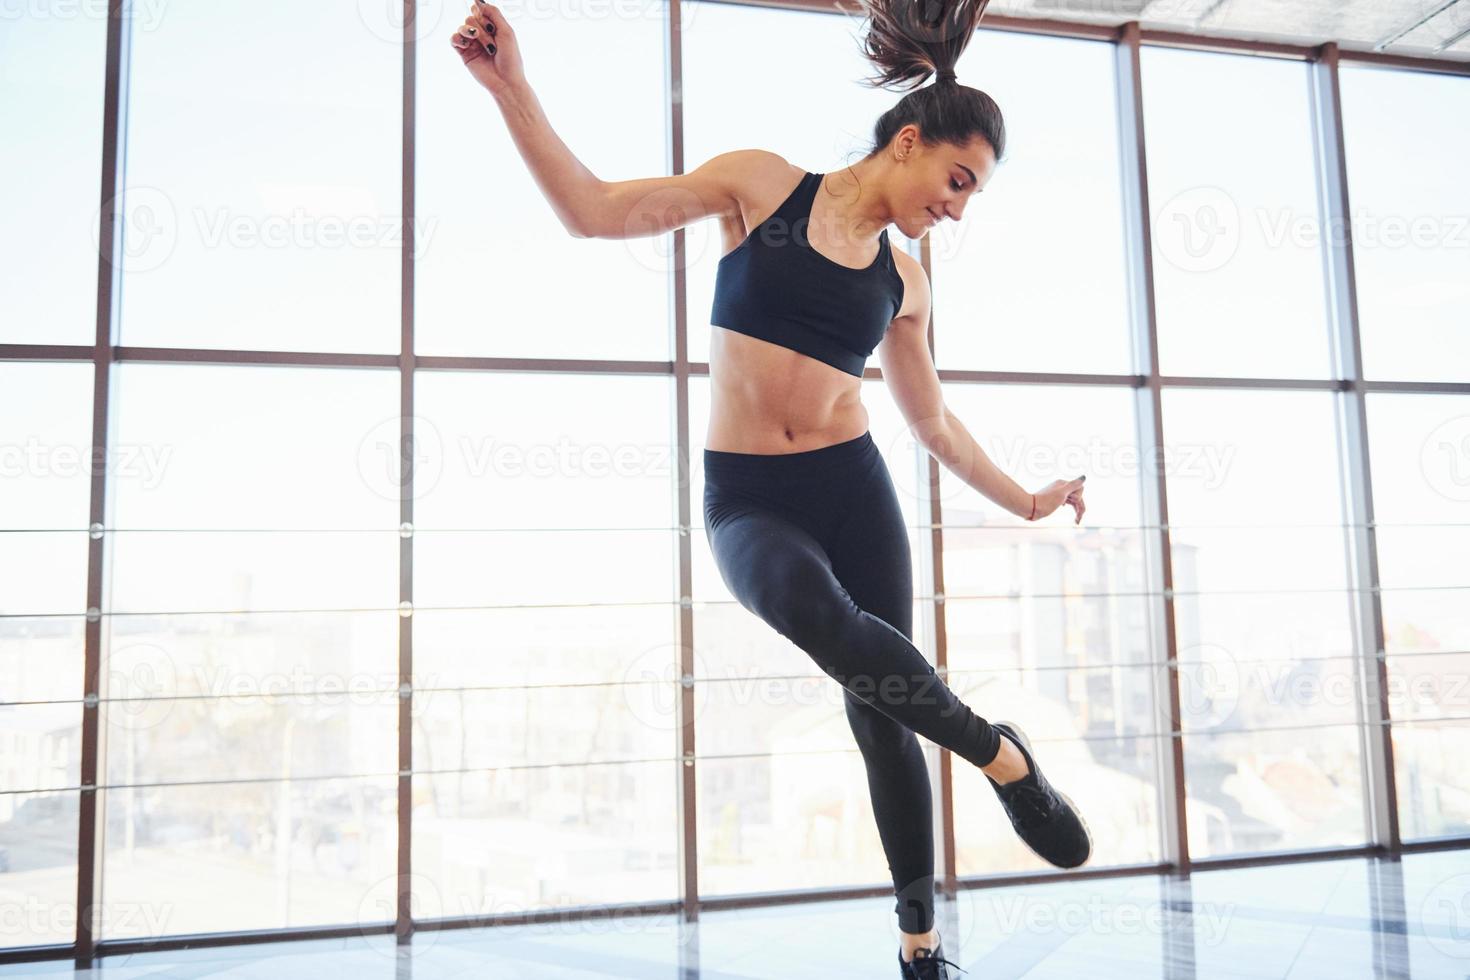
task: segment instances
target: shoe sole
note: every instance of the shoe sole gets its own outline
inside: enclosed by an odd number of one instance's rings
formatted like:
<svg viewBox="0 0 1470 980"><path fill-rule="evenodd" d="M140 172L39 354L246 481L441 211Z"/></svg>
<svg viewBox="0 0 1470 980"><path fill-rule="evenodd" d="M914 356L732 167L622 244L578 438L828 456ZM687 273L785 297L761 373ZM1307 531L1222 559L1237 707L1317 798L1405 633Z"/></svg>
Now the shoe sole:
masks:
<svg viewBox="0 0 1470 980"><path fill-rule="evenodd" d="M1083 828L1088 838L1089 848L1088 858L1071 868L1065 866L1057 865L1031 847L1031 845L1018 835L1023 844L1045 863L1068 870L1086 865L1092 856L1094 840L1090 828L1080 810L1069 796L1053 785L1052 789L1067 803ZM1007 721L992 722L1006 726L1015 734L1027 751L1034 759L1034 754L1029 739L1021 728L1017 724Z"/></svg>

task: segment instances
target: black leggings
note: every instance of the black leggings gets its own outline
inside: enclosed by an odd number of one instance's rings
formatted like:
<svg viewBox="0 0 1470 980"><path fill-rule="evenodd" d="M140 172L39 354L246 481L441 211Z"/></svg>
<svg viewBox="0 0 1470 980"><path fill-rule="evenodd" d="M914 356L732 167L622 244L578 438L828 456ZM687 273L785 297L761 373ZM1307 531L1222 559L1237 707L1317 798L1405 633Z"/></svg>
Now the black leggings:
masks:
<svg viewBox="0 0 1470 980"><path fill-rule="evenodd" d="M916 732L979 767L991 763L999 748L999 733L955 696L912 642L912 568L908 536L891 477L869 431L854 439L809 451L780 454L750 454L704 449L704 515L708 540L721 577L738 602L800 648L843 686L847 717L864 759L875 818L893 879L901 931L920 934L933 928L934 850L930 781Z"/></svg>

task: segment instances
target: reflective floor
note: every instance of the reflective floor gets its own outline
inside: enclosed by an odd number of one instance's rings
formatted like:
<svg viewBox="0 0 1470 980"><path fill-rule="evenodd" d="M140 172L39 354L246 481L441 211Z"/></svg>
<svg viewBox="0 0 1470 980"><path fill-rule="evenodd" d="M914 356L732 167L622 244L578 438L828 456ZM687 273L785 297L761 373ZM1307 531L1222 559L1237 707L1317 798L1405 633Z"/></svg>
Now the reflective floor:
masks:
<svg viewBox="0 0 1470 980"><path fill-rule="evenodd" d="M1470 850L1409 855L1399 862L1350 859L1196 873L1187 880L1152 877L963 890L956 901L941 903L939 925L947 956L965 967L964 980L1000 978L1247 978L1470 977ZM0 967L2 977L203 978L438 980L442 978L660 978L664 980L735 980L739 978L896 978L897 937L889 900L877 898L705 913L697 924L681 925L675 916L604 919L551 925L419 932L410 948L397 949L387 936L105 957L90 971L72 971L69 961Z"/></svg>

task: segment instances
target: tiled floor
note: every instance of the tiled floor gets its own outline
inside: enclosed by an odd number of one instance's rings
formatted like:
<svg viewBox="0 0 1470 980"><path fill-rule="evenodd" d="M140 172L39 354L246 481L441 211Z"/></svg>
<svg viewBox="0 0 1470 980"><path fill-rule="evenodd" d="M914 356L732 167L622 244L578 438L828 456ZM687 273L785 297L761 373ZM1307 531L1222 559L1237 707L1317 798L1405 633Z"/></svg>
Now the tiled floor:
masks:
<svg viewBox="0 0 1470 980"><path fill-rule="evenodd" d="M1186 880L1146 877L1019 887L967 889L941 906L939 924L947 955L968 970L963 979L1038 978L1145 980L1149 978L1470 978L1470 850L1409 855L1401 861L1340 860L1197 873ZM698 924L682 926L673 916L520 927L419 932L410 948L396 949L389 936L106 957L91 971L73 972L68 961L0 967L0 977L60 978L260 978L264 980L437 980L448 978L588 980L601 977L712 980L747 978L895 978L897 941L890 899L863 899L704 914Z"/></svg>

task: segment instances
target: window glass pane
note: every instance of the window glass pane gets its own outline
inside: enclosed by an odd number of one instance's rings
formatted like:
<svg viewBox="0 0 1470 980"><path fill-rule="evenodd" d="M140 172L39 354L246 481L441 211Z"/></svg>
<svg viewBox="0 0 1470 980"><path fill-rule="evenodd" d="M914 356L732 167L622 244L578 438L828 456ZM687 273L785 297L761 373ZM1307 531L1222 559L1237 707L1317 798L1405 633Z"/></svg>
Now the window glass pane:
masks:
<svg viewBox="0 0 1470 980"><path fill-rule="evenodd" d="M1141 525L1140 462L1136 432L1133 390L1124 388L1068 387L948 383L943 387L946 402L996 466L1030 492L1057 480L1086 475L1086 513L1080 526L1073 524L1075 512L1066 504L1043 521L1031 522L997 505L941 464L939 492L945 526L1031 528L1044 535L1081 527L1087 534L1137 529Z"/></svg>
<svg viewBox="0 0 1470 980"><path fill-rule="evenodd" d="M413 908L416 919L544 910L557 907L674 899L678 893L678 808L675 796L680 766L672 761L578 766L554 766L415 776L413 798ZM392 922L392 876L376 921Z"/></svg>
<svg viewBox="0 0 1470 980"><path fill-rule="evenodd" d="M1367 397L1368 436L1382 609L1399 810L1403 837L1410 839L1463 833L1470 822L1470 795L1463 790L1464 780L1445 762L1470 749L1470 687L1466 683L1470 643L1470 619L1465 615L1470 589L1463 558L1470 535L1470 396L1447 394L1370 393Z"/></svg>
<svg viewBox="0 0 1470 980"><path fill-rule="evenodd" d="M86 605L86 577L91 478L94 468L92 452L92 365L88 363L0 363L0 614L84 613ZM115 473L137 464L141 455L118 444L110 455ZM0 638L8 627L0 624Z"/></svg>
<svg viewBox="0 0 1470 980"><path fill-rule="evenodd" d="M1171 389L1163 391L1167 489L1176 589L1184 592L1294 588L1337 588L1347 583L1340 525L1343 513L1332 394L1319 392Z"/></svg>
<svg viewBox="0 0 1470 980"><path fill-rule="evenodd" d="M851 21L831 14L692 0L682 3L685 169L689 172L719 153L755 147L779 154L795 167L812 172L833 172L861 158L877 118L897 101L894 93L861 85L858 80L873 73L853 40ZM708 220L686 227L688 357L697 363L709 360L710 319L716 266L725 249L717 220ZM752 70L750 44L731 40L759 38L759 57L765 64L784 66L782 71ZM819 125L792 100L793 85L802 92L802 104L821 107ZM898 249L906 239L892 228L889 241Z"/></svg>
<svg viewBox="0 0 1470 980"><path fill-rule="evenodd" d="M21 529L84 530L88 524L92 462L92 400L93 366L86 362L49 363L13 362L0 364L0 529L11 531ZM123 463L121 446L115 446L116 465Z"/></svg>
<svg viewBox="0 0 1470 980"><path fill-rule="evenodd" d="M779 754L701 760L697 785L700 894L721 895L891 883L871 806L863 757L857 750L796 754Z"/></svg>
<svg viewBox="0 0 1470 980"><path fill-rule="evenodd" d="M671 439L671 391L667 378L465 374L433 372L418 376L417 424L423 433L415 482L415 605L478 607L505 604L671 602L677 558L673 513L675 467Z"/></svg>
<svg viewBox="0 0 1470 980"><path fill-rule="evenodd" d="M157 616L115 617L104 619L101 672L104 680L104 697L118 700L157 697L253 697L316 693L355 705L355 696L397 687L398 616L396 610L348 613L288 613L223 616Z"/></svg>
<svg viewBox="0 0 1470 980"><path fill-rule="evenodd" d="M1184 735L1189 845L1193 858L1362 844L1365 838L1363 796L1359 747L1364 734L1353 724L1315 728L1300 732L1278 730Z"/></svg>
<svg viewBox="0 0 1470 980"><path fill-rule="evenodd" d="M678 607L671 603L621 606L603 604L585 607L563 605L470 609L414 609L413 665L415 690L453 691L462 687L513 687L552 684L598 684L675 679L679 652L675 642Z"/></svg>
<svg viewBox="0 0 1470 980"><path fill-rule="evenodd" d="M1028 580L1037 594L972 598L947 594L944 602L948 663L951 669L1064 669L1146 664L1150 661L1148 613L1156 599L1141 595L1136 587L1093 592L1094 587L1125 584L1107 579L1093 579L1086 593L1072 592L1074 579L1103 564L1084 552L1069 561L1064 545L1032 543L1014 548L1017 580ZM1141 716L1134 723L1145 727L1150 721ZM946 535L946 562L950 561L948 531Z"/></svg>
<svg viewBox="0 0 1470 980"><path fill-rule="evenodd" d="M468 769L638 761L672 757L677 740L668 713L673 686L660 679L640 682L462 690L431 690L415 694L416 731L414 769L419 772L445 772Z"/></svg>
<svg viewBox="0 0 1470 980"><path fill-rule="evenodd" d="M1445 836L1462 836L1470 831L1470 793L1466 789L1462 764L1470 745L1470 722L1461 719L1428 723L1396 722L1392 728L1394 757L1402 836L1407 840Z"/></svg>
<svg viewBox="0 0 1470 980"><path fill-rule="evenodd" d="M1174 389L1163 392L1167 487L1173 557L1178 658L1190 847L1196 857L1355 844L1364 839L1358 698L1361 651L1355 647L1342 522L1344 513L1333 394L1324 392Z"/></svg>
<svg viewBox="0 0 1470 980"><path fill-rule="evenodd" d="M0 793L0 893L4 893L7 918L0 935L0 949L75 941L76 931L77 844L78 840L78 795L77 791L30 793Z"/></svg>
<svg viewBox="0 0 1470 980"><path fill-rule="evenodd" d="M297 695L173 698L105 701L102 706L103 723L109 727L106 780L109 785L238 779L301 779L378 774L394 771L396 759L398 696L396 689L372 691L333 691Z"/></svg>
<svg viewBox="0 0 1470 980"><path fill-rule="evenodd" d="M957 66L959 82L985 90L1005 113L1007 154L983 192L972 194L961 221L941 221L930 234L936 358L945 369L1129 373L1131 358L1113 50L1112 44L980 30Z"/></svg>
<svg viewBox="0 0 1470 980"><path fill-rule="evenodd" d="M1470 127L1445 122L1470 118L1470 77L1343 65L1340 77L1358 308L1365 377L1396 380L1466 381L1470 376L1470 330L1466 330L1466 310L1470 305L1470 188L1464 179L1465 161L1470 158Z"/></svg>
<svg viewBox="0 0 1470 980"><path fill-rule="evenodd" d="M0 343L93 344L96 331L96 283L98 272L98 198L101 168L107 4L41 5L7 7L0 32L0 168L0 212L5 215L6 233L0 236Z"/></svg>
<svg viewBox="0 0 1470 980"><path fill-rule="evenodd" d="M394 370L124 363L119 366L113 396L118 444L137 447L137 465L114 481L111 527L126 529L398 529L399 485L388 463L396 460L399 430L399 378Z"/></svg>
<svg viewBox="0 0 1470 980"><path fill-rule="evenodd" d="M85 617L40 616L31 618L10 615L0 619L0 701L21 702L54 701L80 698L82 694ZM17 754L7 756L0 741L0 769L18 764L31 765L36 761ZM78 759L80 751L79 746L72 746Z"/></svg>
<svg viewBox="0 0 1470 980"><path fill-rule="evenodd" d="M205 0L180 0L149 30L133 30L130 64L126 174L127 233L120 342L140 346L395 352L400 345L402 47L398 37L378 36L352 0L304 5L272 0L229 11ZM258 64L268 51L271 71L219 71L221 64Z"/></svg>
<svg viewBox="0 0 1470 980"><path fill-rule="evenodd" d="M140 447L135 467L114 481L111 556L110 612L343 608L391 608L397 604L399 496L396 461L399 427L397 374L391 370L125 364L117 369L115 430L120 445Z"/></svg>
<svg viewBox="0 0 1470 980"><path fill-rule="evenodd" d="M1470 397L1447 394L1370 393L1366 398L1372 487L1386 647L1389 653L1470 650L1470 622L1463 613L1470 586L1462 558L1470 531Z"/></svg>
<svg viewBox="0 0 1470 980"><path fill-rule="evenodd" d="M1165 375L1327 377L1331 369L1307 65L1295 61L1144 46L1141 55L1160 368Z"/></svg>
<svg viewBox="0 0 1470 980"><path fill-rule="evenodd" d="M415 527L437 530L515 528L671 528L674 524L673 390L668 377L432 372L415 374L415 448L421 460L414 477Z"/></svg>
<svg viewBox="0 0 1470 980"><path fill-rule="evenodd" d="M397 776L362 779L245 782L116 788L99 792L99 817L105 821L100 873L102 883L99 938L110 939L391 921L394 895L395 881Z"/></svg>
<svg viewBox="0 0 1470 980"><path fill-rule="evenodd" d="M434 4L425 9L417 64L416 205L420 243L415 275L415 346L420 354L665 360L672 356L669 301L672 234L628 239L574 239L564 227L516 147L494 99L468 74L447 39L464 17L464 6ZM587 7L573 16L550 0L515 5L512 20L525 59L527 76L552 127L583 165L605 182L645 178L667 174L665 61L666 3Z"/></svg>

